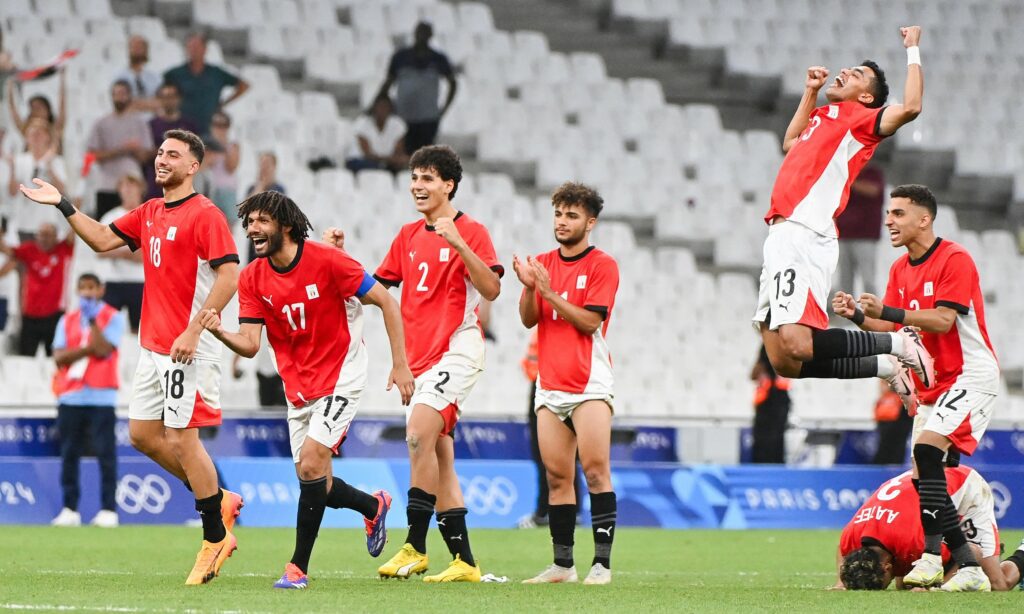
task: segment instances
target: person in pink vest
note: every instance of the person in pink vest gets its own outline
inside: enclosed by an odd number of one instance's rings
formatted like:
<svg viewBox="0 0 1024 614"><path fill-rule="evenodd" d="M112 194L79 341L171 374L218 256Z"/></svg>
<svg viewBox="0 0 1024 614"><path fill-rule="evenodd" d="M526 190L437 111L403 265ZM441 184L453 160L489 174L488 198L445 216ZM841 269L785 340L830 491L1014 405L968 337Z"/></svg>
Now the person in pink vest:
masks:
<svg viewBox="0 0 1024 614"><path fill-rule="evenodd" d="M119 385L118 366L118 347L127 327L123 314L102 300L105 288L96 274L86 273L79 277L77 284L79 307L63 315L57 325L53 346L58 371L54 379L54 391L58 399L57 427L59 432L62 463L63 510L50 523L56 526L80 526L81 518L78 508L80 496L79 467L81 456L90 446L95 451L101 474L101 509L92 520L92 525L115 528L118 524L115 498L117 479L115 427L116 423L115 409Z"/></svg>

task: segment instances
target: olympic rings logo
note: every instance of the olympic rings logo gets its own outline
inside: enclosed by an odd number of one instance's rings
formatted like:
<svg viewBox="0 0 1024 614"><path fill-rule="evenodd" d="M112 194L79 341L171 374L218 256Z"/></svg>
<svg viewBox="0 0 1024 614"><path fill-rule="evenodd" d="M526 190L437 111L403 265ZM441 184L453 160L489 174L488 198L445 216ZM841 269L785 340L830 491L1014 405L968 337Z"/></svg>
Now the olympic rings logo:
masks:
<svg viewBox="0 0 1024 614"><path fill-rule="evenodd" d="M490 478L483 476L476 476L468 480L460 480L466 506L476 513L506 515L511 512L513 506L518 499L518 492L514 484L506 478L501 476Z"/></svg>
<svg viewBox="0 0 1024 614"><path fill-rule="evenodd" d="M172 494L171 488L162 477L152 474L148 474L143 478L133 474L129 474L122 477L117 487L116 496L119 507L128 514L137 514L143 511L152 514L159 514L163 512Z"/></svg>

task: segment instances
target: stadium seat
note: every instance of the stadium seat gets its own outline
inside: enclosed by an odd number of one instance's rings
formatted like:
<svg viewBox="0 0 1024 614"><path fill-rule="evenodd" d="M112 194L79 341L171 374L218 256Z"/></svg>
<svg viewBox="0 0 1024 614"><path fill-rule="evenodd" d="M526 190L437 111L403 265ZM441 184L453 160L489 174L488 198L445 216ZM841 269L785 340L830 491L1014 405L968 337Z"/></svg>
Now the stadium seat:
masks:
<svg viewBox="0 0 1024 614"><path fill-rule="evenodd" d="M112 13L109 0L74 0L75 12L78 17L88 19L109 19L112 15Z"/></svg>

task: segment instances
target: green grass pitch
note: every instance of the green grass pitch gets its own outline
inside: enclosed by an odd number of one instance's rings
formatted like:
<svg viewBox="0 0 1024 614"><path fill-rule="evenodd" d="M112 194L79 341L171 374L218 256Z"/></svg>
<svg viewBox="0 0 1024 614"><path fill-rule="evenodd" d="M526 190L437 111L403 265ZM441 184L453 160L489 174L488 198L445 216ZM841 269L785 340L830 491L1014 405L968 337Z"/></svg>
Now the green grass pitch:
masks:
<svg viewBox="0 0 1024 614"><path fill-rule="evenodd" d="M419 579L378 581L375 568L399 547L405 531L398 527L380 560L368 557L362 532L351 530L322 530L313 557L308 591L279 591L271 588L291 553L293 531L238 527L239 548L216 579L206 586L188 587L182 585L198 548L199 529L181 527L124 527L116 529L5 526L0 529L0 610L39 611L176 612L406 612L483 613L556 611L567 612L806 612L951 611L1016 611L1024 597L1019 591L1001 594L842 593L822 590L834 580L833 561L838 533L834 531L679 531L625 528L618 532L613 553L613 584L609 586L558 585L524 586L519 581L539 571L551 561L547 530L474 530L470 537L484 571L510 577L509 584L427 585ZM577 532L576 559L581 578L589 567L592 545L589 529ZM450 557L434 528L428 544L432 574L442 569ZM1000 536L1009 549L1017 546L1022 532L1007 531Z"/></svg>

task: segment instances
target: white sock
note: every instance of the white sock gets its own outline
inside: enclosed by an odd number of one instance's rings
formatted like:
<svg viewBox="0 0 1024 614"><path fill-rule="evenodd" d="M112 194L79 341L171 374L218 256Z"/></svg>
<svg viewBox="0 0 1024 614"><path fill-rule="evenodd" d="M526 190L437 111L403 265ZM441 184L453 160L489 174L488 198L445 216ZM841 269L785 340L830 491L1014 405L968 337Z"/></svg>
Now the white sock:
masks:
<svg viewBox="0 0 1024 614"><path fill-rule="evenodd" d="M896 332L889 333L892 343L892 349L890 354L897 356L903 353L904 349L904 337Z"/></svg>
<svg viewBox="0 0 1024 614"><path fill-rule="evenodd" d="M877 377L884 379L888 379L894 376L897 372L897 368L896 363L889 358L889 355L877 355L878 369Z"/></svg>

